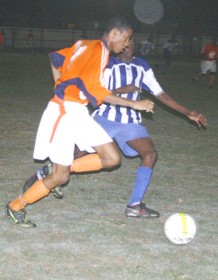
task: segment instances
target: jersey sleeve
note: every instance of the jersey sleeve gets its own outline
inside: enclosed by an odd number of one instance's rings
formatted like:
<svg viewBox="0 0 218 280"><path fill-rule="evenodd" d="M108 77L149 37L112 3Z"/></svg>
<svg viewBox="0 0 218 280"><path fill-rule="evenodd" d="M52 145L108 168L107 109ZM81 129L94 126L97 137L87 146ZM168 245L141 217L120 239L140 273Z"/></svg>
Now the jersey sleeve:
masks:
<svg viewBox="0 0 218 280"><path fill-rule="evenodd" d="M149 92L155 96L157 96L164 92L164 91L156 79L156 78L153 71L148 63L145 63L143 69L144 67L143 74L142 83L141 85L143 90L149 91Z"/></svg>
<svg viewBox="0 0 218 280"><path fill-rule="evenodd" d="M52 64L55 68L61 72L62 70L65 59L65 58L71 50L71 48L67 48L63 49L60 50L56 51L55 51L49 54L49 57Z"/></svg>

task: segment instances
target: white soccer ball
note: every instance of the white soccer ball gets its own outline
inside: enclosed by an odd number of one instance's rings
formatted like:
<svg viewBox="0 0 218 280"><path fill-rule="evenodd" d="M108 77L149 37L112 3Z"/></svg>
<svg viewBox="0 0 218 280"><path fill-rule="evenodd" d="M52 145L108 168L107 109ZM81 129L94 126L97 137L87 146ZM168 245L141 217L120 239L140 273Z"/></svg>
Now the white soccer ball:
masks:
<svg viewBox="0 0 218 280"><path fill-rule="evenodd" d="M166 221L164 226L164 230L165 234L169 241L173 243L174 244L179 245L186 244L190 242L194 239L196 232L197 229L196 224L193 218L189 215L185 213L175 213L168 217Z"/></svg>

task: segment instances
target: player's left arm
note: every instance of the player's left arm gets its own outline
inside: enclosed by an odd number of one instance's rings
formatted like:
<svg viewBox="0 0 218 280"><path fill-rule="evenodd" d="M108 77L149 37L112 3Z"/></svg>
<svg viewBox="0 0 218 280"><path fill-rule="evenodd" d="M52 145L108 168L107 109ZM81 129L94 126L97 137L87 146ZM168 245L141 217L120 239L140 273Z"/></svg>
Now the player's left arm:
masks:
<svg viewBox="0 0 218 280"><path fill-rule="evenodd" d="M207 125L207 119L201 114L194 111L188 109L178 103L171 97L165 92L162 92L161 94L157 96L158 101L159 100L166 105L176 111L185 115L191 120L195 122L200 127L206 127Z"/></svg>
<svg viewBox="0 0 218 280"><path fill-rule="evenodd" d="M112 92L114 95L126 93L131 92L135 93L133 92L142 92L141 89L140 89L134 85L132 84L124 86L123 86L119 88L112 90Z"/></svg>

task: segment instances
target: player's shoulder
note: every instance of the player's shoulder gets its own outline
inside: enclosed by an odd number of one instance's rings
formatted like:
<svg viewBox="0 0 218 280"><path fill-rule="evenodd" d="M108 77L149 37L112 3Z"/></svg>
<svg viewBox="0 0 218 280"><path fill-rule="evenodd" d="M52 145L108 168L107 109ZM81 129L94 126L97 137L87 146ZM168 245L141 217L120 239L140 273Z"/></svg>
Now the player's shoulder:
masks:
<svg viewBox="0 0 218 280"><path fill-rule="evenodd" d="M86 46L88 48L102 49L102 48L104 45L102 41L100 40L79 40L72 46L78 46L76 47L80 46L83 47L81 46Z"/></svg>
<svg viewBox="0 0 218 280"><path fill-rule="evenodd" d="M149 63L144 59L140 57L136 56L136 58L135 56L132 62L133 63L138 66L139 66L143 67L146 71L150 69L151 67Z"/></svg>
<svg viewBox="0 0 218 280"><path fill-rule="evenodd" d="M83 43L81 44L91 47L95 47L103 45L101 44L101 40L79 40Z"/></svg>
<svg viewBox="0 0 218 280"><path fill-rule="evenodd" d="M123 64L123 62L117 57L113 55L111 55L109 59L108 66L108 68L111 68L115 65L117 65L121 63Z"/></svg>
<svg viewBox="0 0 218 280"><path fill-rule="evenodd" d="M113 64L117 63L116 64L120 62L122 62L117 56L113 55L111 55L110 58L109 62L113 63Z"/></svg>

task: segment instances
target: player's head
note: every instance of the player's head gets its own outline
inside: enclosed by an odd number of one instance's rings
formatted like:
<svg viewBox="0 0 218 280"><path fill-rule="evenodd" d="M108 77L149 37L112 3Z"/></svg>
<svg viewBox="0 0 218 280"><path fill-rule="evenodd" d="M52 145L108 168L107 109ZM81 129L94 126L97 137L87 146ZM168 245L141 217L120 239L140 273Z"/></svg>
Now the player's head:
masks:
<svg viewBox="0 0 218 280"><path fill-rule="evenodd" d="M130 41L129 42L129 46L122 51L119 55L119 58L124 61L129 61L130 59L130 62L134 54L135 46L135 42L134 37L131 37Z"/></svg>
<svg viewBox="0 0 218 280"><path fill-rule="evenodd" d="M106 23L105 30L103 38L106 42L107 45L110 52L119 53L125 48L128 47L130 38L132 37L133 32L133 28L131 24L124 18L120 16L117 16L112 18Z"/></svg>

